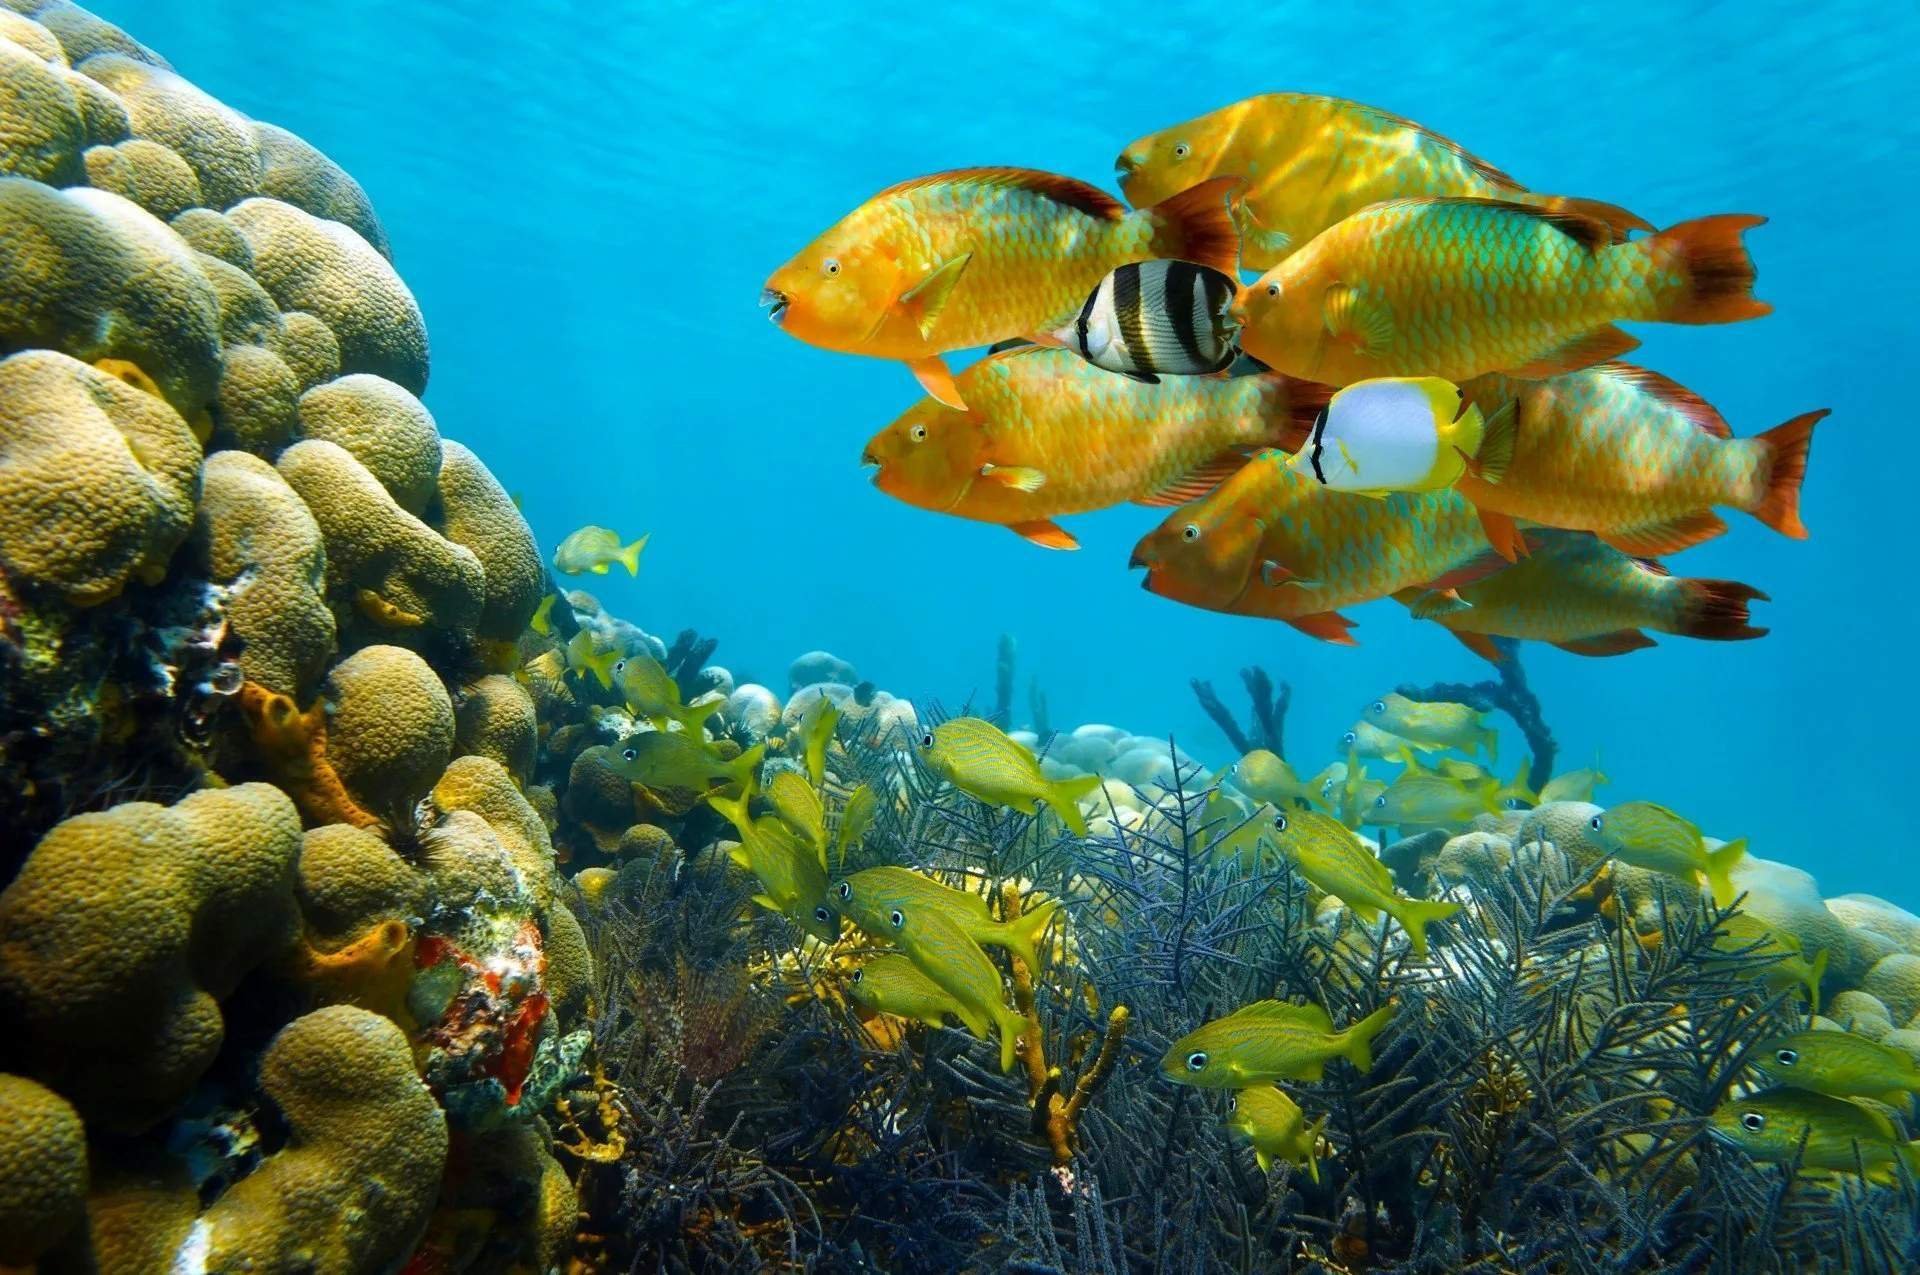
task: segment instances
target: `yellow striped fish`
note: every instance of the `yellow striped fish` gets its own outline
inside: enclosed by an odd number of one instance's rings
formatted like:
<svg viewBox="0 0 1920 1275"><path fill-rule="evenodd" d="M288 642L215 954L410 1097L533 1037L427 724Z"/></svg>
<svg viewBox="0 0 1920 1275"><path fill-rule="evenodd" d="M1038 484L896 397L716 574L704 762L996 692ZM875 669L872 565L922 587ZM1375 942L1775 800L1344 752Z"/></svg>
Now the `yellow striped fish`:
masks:
<svg viewBox="0 0 1920 1275"><path fill-rule="evenodd" d="M1393 917L1407 933L1412 954L1421 959L1427 955L1426 925L1460 912L1460 904L1404 898L1396 890L1390 871L1363 842L1332 816L1311 810L1279 813L1274 824L1279 850L1297 864L1303 876L1319 889L1341 899L1355 915L1370 923L1383 912Z"/></svg>
<svg viewBox="0 0 1920 1275"><path fill-rule="evenodd" d="M1058 909L1056 901L1032 908L1010 923L994 919L984 897L951 887L925 874L901 867L883 866L856 872L834 884L832 895L855 923L872 935L887 936L897 929L892 916L918 909L936 909L951 917L976 944L1000 946L1021 959L1031 974L1040 972L1037 944Z"/></svg>
<svg viewBox="0 0 1920 1275"><path fill-rule="evenodd" d="M1002 1072L1012 1069L1018 1037L1028 1028L1027 1020L1005 1004L1000 972L958 921L938 907L921 906L895 910L888 919L886 936L899 943L916 966L980 1022L990 1022L999 1028ZM985 1040L984 1030L975 1033Z"/></svg>
<svg viewBox="0 0 1920 1275"><path fill-rule="evenodd" d="M1344 1056L1363 1074L1372 1067L1371 1042L1393 1016L1391 1003L1344 1030L1336 1032L1325 1009L1317 1005L1296 1005L1276 1000L1262 1000L1206 1024L1175 1041L1161 1061L1164 1078L1195 1087L1241 1089L1260 1082L1285 1079L1321 1080L1327 1060Z"/></svg>
<svg viewBox="0 0 1920 1275"><path fill-rule="evenodd" d="M1032 752L990 722L974 717L953 718L922 734L919 741L921 757L934 772L965 793L991 805L1002 805L1031 816L1043 802L1055 813L1075 836L1085 837L1089 831L1078 800L1100 788L1103 781L1095 774L1054 781L1046 778Z"/></svg>

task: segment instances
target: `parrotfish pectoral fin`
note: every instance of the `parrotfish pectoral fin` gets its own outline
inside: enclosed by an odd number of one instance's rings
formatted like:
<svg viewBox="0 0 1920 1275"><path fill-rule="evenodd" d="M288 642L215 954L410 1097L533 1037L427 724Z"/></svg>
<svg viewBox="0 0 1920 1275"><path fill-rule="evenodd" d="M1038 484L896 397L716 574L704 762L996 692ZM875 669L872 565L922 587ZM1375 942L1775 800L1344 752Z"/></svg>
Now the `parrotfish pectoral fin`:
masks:
<svg viewBox="0 0 1920 1275"><path fill-rule="evenodd" d="M1262 562L1260 568L1260 576L1262 583L1268 587L1275 588L1286 586L1310 590L1319 587L1319 581L1298 576L1285 566L1273 560L1269 559Z"/></svg>
<svg viewBox="0 0 1920 1275"><path fill-rule="evenodd" d="M1045 473L1037 468L1021 466L998 466L989 462L982 465L979 472L980 476L1018 491L1030 493L1039 490L1047 482Z"/></svg>
<svg viewBox="0 0 1920 1275"><path fill-rule="evenodd" d="M1010 530L1033 543L1049 549L1064 550L1077 550L1080 546L1076 538L1051 520L1040 519L1006 525Z"/></svg>
<svg viewBox="0 0 1920 1275"><path fill-rule="evenodd" d="M1502 663L1501 653L1489 635L1453 629L1449 629L1453 636L1475 654L1493 664L1498 665Z"/></svg>
<svg viewBox="0 0 1920 1275"><path fill-rule="evenodd" d="M1520 532L1516 521L1512 516L1476 506L1483 532L1497 553L1507 562L1514 562L1527 555L1526 539Z"/></svg>
<svg viewBox="0 0 1920 1275"><path fill-rule="evenodd" d="M1639 629L1631 628L1582 639L1557 642L1553 645L1571 653L1594 657L1614 656L1655 646L1655 642Z"/></svg>
<svg viewBox="0 0 1920 1275"><path fill-rule="evenodd" d="M1355 623L1336 612L1322 612L1292 618L1284 621L1300 631L1318 639L1335 645L1352 646L1359 645L1349 632Z"/></svg>
<svg viewBox="0 0 1920 1275"><path fill-rule="evenodd" d="M948 260L899 298L898 308L913 320L922 338L929 339L941 311L952 295L971 258L972 253L966 253Z"/></svg>
<svg viewBox="0 0 1920 1275"><path fill-rule="evenodd" d="M952 373L938 355L908 361L908 366L925 392L943 404L961 411L968 410L958 390Z"/></svg>
<svg viewBox="0 0 1920 1275"><path fill-rule="evenodd" d="M1394 338L1394 325L1391 312L1382 301L1368 298L1360 289L1350 285L1338 284L1328 288L1323 298L1323 322L1331 337L1366 355L1377 355L1387 351Z"/></svg>
<svg viewBox="0 0 1920 1275"><path fill-rule="evenodd" d="M1453 614L1470 609L1471 604L1461 597L1456 588L1423 590L1408 605L1409 613L1416 619L1433 619L1439 616Z"/></svg>
<svg viewBox="0 0 1920 1275"><path fill-rule="evenodd" d="M1246 465L1248 458L1244 451L1235 449L1215 457L1192 470L1168 480L1147 494L1135 498L1133 503L1149 507L1173 507L1204 497Z"/></svg>

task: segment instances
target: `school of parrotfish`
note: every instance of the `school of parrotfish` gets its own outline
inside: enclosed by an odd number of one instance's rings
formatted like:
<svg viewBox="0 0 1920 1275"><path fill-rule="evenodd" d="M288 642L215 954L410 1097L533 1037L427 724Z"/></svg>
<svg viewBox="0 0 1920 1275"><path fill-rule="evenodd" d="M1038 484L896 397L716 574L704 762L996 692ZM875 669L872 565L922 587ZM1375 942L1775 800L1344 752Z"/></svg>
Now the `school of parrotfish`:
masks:
<svg viewBox="0 0 1920 1275"><path fill-rule="evenodd" d="M1785 536L1804 539L1799 496L1818 410L1741 439L1700 396L1653 371L1618 361L1638 344L1618 322L1730 323L1767 315L1743 237L1762 217L1710 215L1660 229L1614 204L1534 193L1447 139L1373 107L1319 95L1277 92L1248 99L1131 142L1116 160L1122 200L1071 177L1009 167L959 169L903 182L867 199L771 275L761 297L782 330L820 348L905 361L929 395L871 438L863 455L880 490L919 508L1006 527L1044 548L1079 547L1057 518L1125 503L1175 507L1132 553L1148 591L1198 608L1280 620L1326 642L1353 643L1345 607L1389 597L1494 660L1494 637L1542 641L1582 655L1614 655L1653 645L1647 631L1718 640L1759 638L1748 604L1767 595L1738 581L1672 576L1656 559L1722 534L1721 506L1749 514ZM942 356L991 345L989 354L955 375Z"/></svg>

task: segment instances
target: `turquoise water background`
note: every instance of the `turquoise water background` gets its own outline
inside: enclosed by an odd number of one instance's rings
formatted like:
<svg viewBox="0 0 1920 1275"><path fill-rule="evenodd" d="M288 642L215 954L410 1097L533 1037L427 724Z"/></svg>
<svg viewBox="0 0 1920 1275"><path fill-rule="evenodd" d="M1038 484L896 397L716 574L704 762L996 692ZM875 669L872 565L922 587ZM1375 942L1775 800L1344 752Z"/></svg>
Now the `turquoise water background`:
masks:
<svg viewBox="0 0 1920 1275"><path fill-rule="evenodd" d="M1920 84L1920 6L1902 4L1259 6L976 6L645 5L94 0L94 8L166 54L181 72L235 107L300 132L346 166L371 193L430 326L434 358L428 401L445 433L475 447L523 505L546 547L586 520L653 535L639 579L588 579L610 608L665 636L688 624L721 638L718 661L783 691L788 660L822 646L898 695L991 699L996 636L1012 632L1060 727L1096 720L1175 737L1203 760L1230 760L1187 687L1199 675L1238 699L1238 668L1259 662L1294 685L1288 755L1315 770L1365 702L1396 683L1483 677L1487 668L1436 627L1415 625L1391 602L1357 609L1359 650L1323 646L1280 625L1186 610L1142 592L1125 559L1159 514L1130 507L1068 521L1084 549L1050 554L999 530L902 507L869 486L857 461L864 442L918 395L904 368L803 347L765 322L754 303L765 275L836 217L891 181L966 164L1016 164L1068 172L1109 188L1113 156L1134 137L1256 92L1287 88L1350 96L1414 118L1539 189L1613 200L1661 224L1724 210L1772 217L1750 240L1775 316L1735 327L1641 328L1637 359L1700 392L1744 435L1825 405L1802 507L1814 539L1795 544L1734 513L1732 535L1669 560L1677 574L1737 577L1770 592L1764 641L1723 645L1663 637L1657 650L1601 661L1529 646L1524 659L1570 768L1598 757L1615 782L1602 799L1654 798L1817 875L1827 894L1864 889L1920 906L1909 816L1914 696L1913 484L1920 471L1914 368L1920 341L1920 124L1897 108Z"/></svg>

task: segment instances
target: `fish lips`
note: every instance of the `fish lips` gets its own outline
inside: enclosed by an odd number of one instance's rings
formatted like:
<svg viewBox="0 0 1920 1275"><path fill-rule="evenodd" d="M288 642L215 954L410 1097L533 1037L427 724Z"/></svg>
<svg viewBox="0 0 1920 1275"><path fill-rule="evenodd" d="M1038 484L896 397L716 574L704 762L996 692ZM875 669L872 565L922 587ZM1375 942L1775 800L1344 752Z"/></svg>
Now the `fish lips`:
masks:
<svg viewBox="0 0 1920 1275"><path fill-rule="evenodd" d="M768 320L777 326L782 324L783 319L791 304L791 299L784 292L771 288L762 288L759 300L759 306L769 310Z"/></svg>

